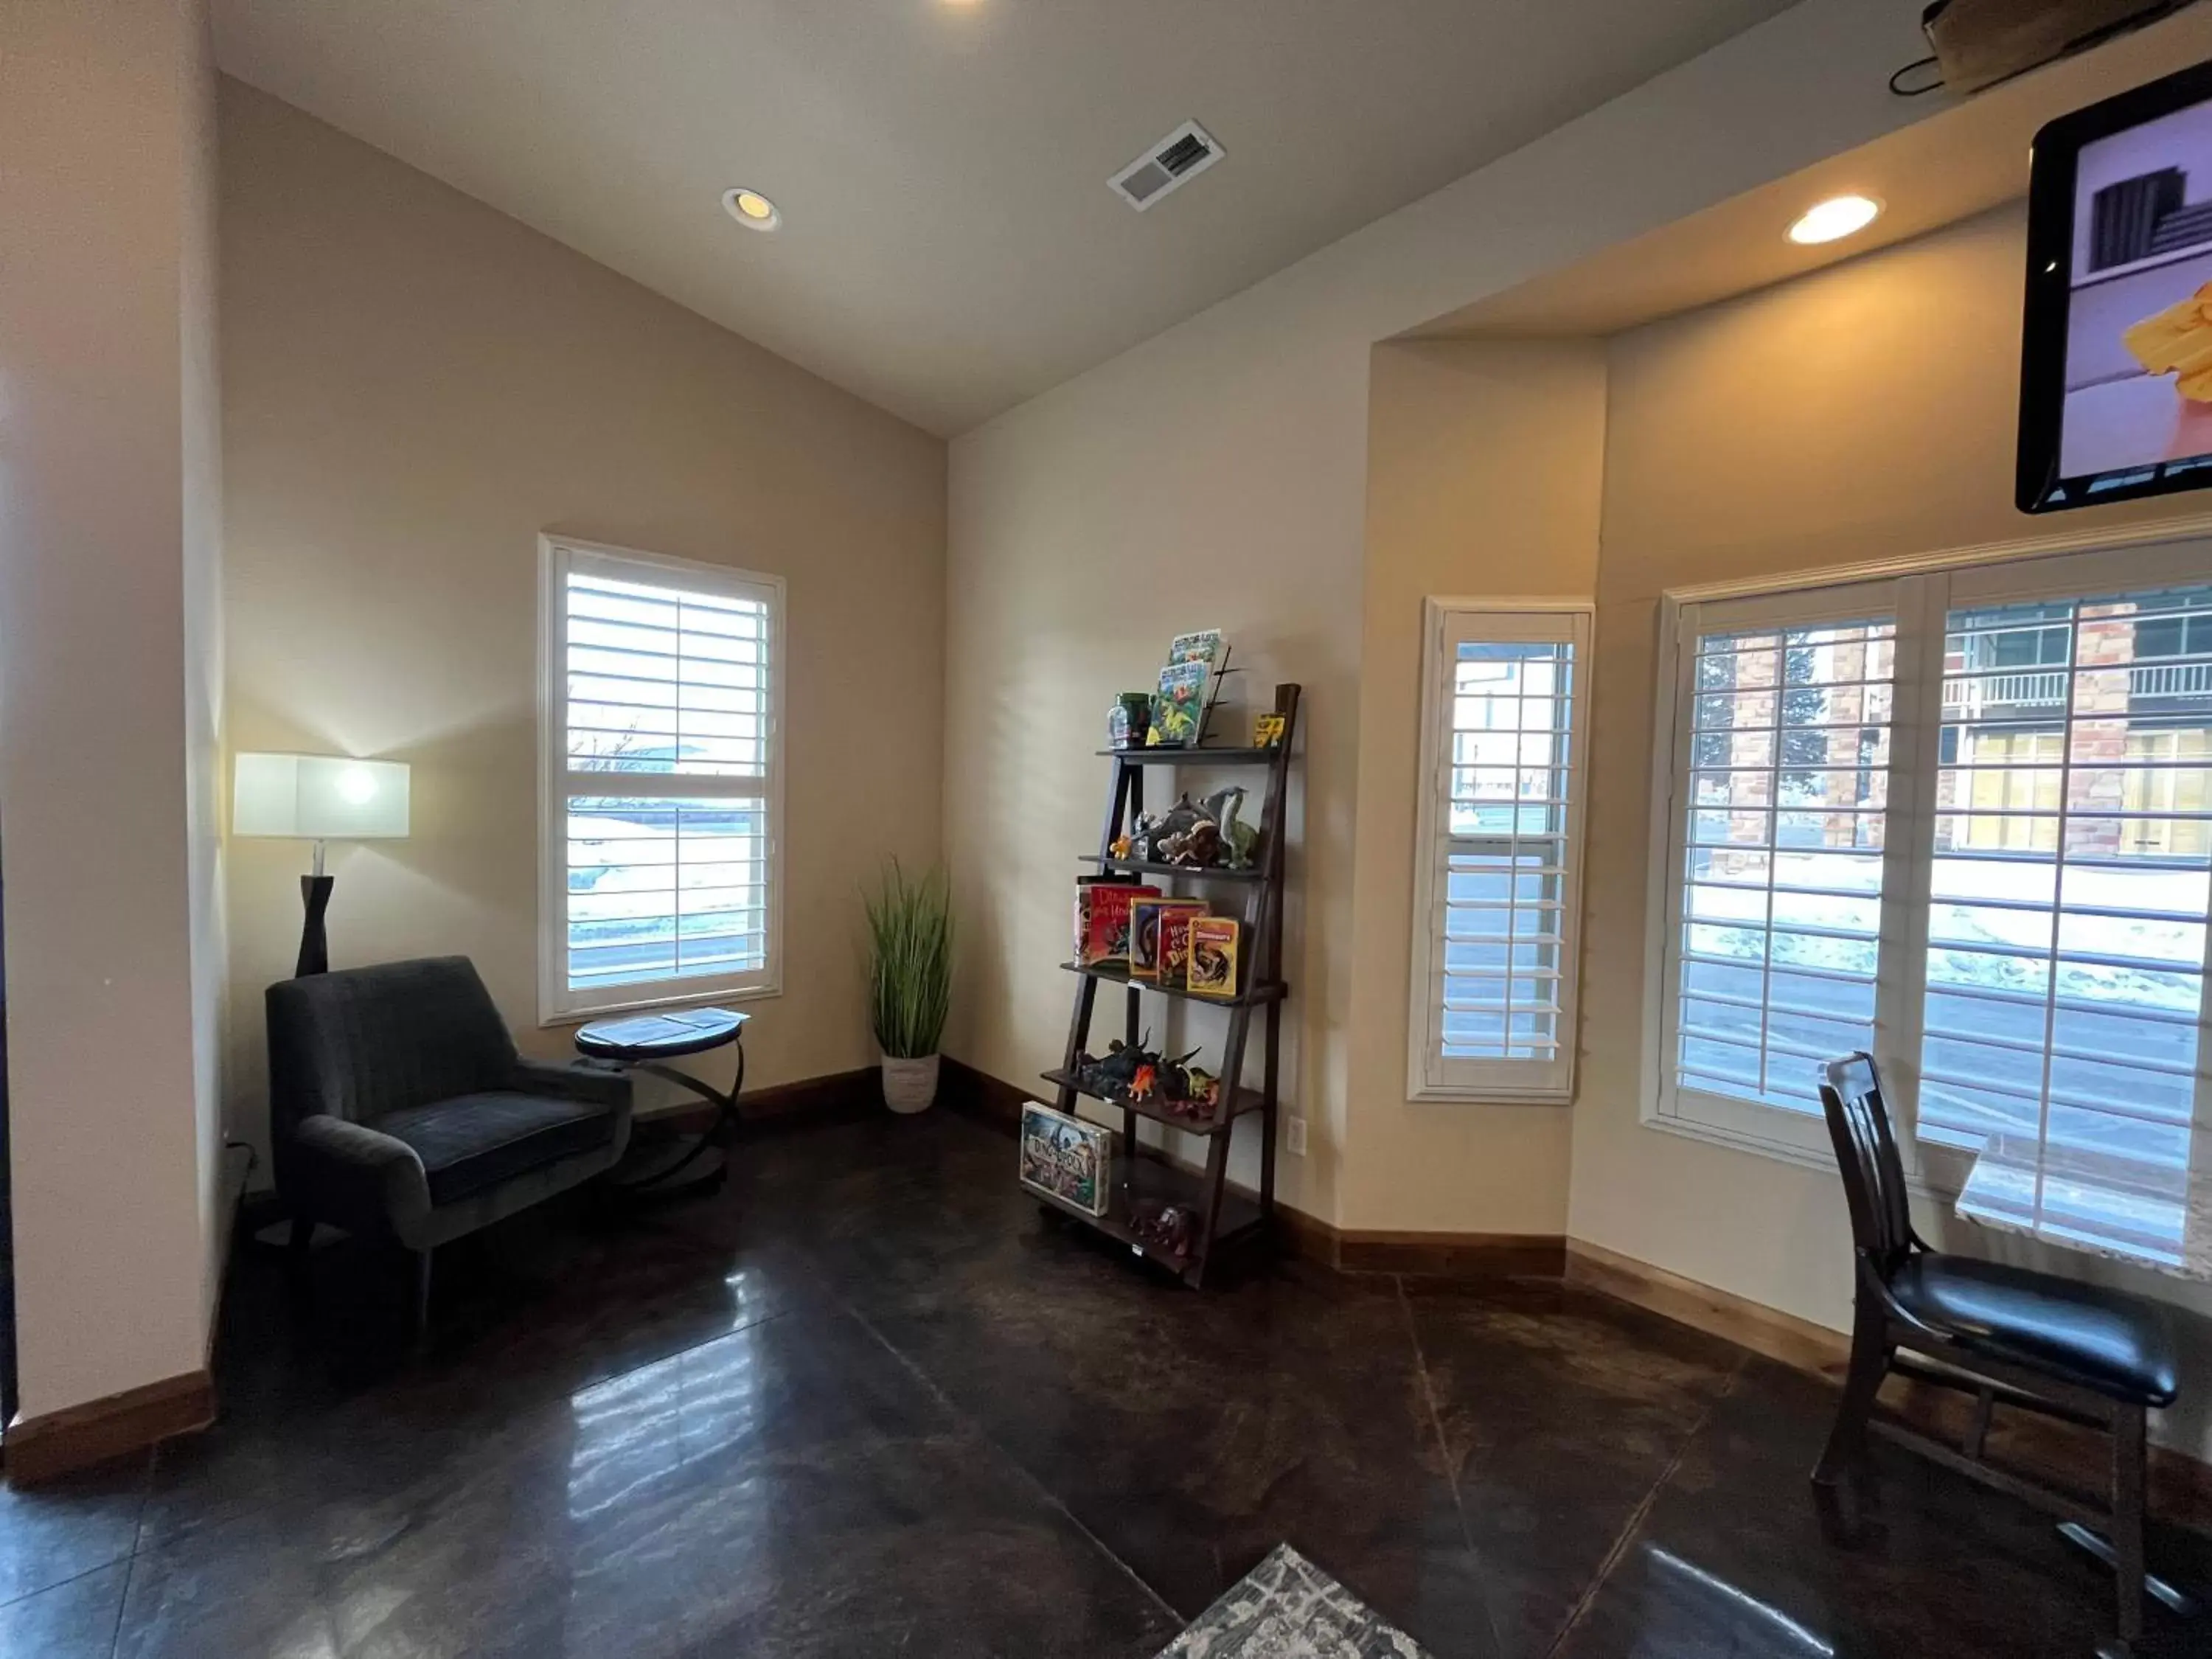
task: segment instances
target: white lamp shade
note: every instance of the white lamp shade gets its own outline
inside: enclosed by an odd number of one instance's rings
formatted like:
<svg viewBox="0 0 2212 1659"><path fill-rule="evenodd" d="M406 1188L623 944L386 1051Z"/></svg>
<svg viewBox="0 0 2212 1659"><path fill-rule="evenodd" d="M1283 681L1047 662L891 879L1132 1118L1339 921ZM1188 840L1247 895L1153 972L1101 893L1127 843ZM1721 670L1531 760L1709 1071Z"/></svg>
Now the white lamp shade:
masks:
<svg viewBox="0 0 2212 1659"><path fill-rule="evenodd" d="M405 763L297 754L242 752L235 757L232 833L237 836L349 840L404 837L409 834L410 769Z"/></svg>

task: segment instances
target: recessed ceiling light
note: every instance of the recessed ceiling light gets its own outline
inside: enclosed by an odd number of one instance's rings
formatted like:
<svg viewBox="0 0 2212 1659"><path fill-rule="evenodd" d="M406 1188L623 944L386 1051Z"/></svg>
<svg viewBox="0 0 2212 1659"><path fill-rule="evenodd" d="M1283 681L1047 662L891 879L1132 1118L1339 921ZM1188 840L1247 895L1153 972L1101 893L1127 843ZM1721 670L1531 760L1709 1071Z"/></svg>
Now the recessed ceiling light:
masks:
<svg viewBox="0 0 2212 1659"><path fill-rule="evenodd" d="M733 187L723 192L722 202L725 209L739 224L754 230L773 231L781 225L781 213L774 203L763 195L745 187Z"/></svg>
<svg viewBox="0 0 2212 1659"><path fill-rule="evenodd" d="M1854 234L1872 222L1883 209L1878 199L1861 194L1845 194L1823 201L1805 212L1788 230L1790 241L1810 246L1832 241Z"/></svg>

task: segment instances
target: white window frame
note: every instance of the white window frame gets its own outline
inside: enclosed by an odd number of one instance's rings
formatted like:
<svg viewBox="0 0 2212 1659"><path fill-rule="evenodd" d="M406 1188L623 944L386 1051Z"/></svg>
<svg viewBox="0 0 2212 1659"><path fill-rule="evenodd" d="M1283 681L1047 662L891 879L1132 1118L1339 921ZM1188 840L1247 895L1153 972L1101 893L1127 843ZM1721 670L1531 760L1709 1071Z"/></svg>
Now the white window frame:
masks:
<svg viewBox="0 0 2212 1659"><path fill-rule="evenodd" d="M1639 1113L1644 1126L1826 1171L1834 1167L1826 1126L1820 1117L1676 1088L1674 1072L1682 880L1689 748L1684 722L1695 635L1774 623L1894 615L1899 623L1874 1046L1911 1186L1939 1197L1954 1197L1973 1164L1973 1154L1919 1141L1914 1133L1924 1004L1929 899L1933 878L1933 745L1940 726L1947 612L1957 603L1992 604L2087 591L2201 582L2211 556L2212 514L2133 529L2109 529L1962 548L1862 564L1665 591L1658 606L1647 880L1645 973ZM1892 596L1886 608L1868 597L1885 590Z"/></svg>
<svg viewBox="0 0 2212 1659"><path fill-rule="evenodd" d="M1680 941L1688 848L1689 785L1693 757L1686 718L1696 694L1691 684L1699 635L1892 617L1897 625L1884 845L1881 936L1885 942L1911 925L1905 896L1911 881L1906 851L1911 842L1921 690L1916 658L1908 646L1909 608L1925 601L1916 578L1897 578L1832 584L1818 588L1680 604L1666 608L1671 638L1671 674L1661 690L1666 720L1655 732L1655 777L1662 781L1653 829L1662 859L1663 914L1656 959L1666 1051L1651 1110L1668 1123L1694 1126L1713 1139L1751 1144L1813 1164L1831 1158L1824 1122L1818 1117L1679 1085L1673 1060L1680 993ZM1881 948L1875 980L1875 1048L1887 1079L1894 1056L1885 1051L1881 1019L1897 1003L1897 977L1910 951Z"/></svg>
<svg viewBox="0 0 2212 1659"><path fill-rule="evenodd" d="M541 1027L570 1024L610 1012L775 997L781 994L786 837L784 825L786 583L781 576L609 544L542 533L539 538L539 799L538 1012ZM567 578L575 571L596 572L618 580L656 580L714 595L763 602L769 610L765 758L763 775L631 775L568 769L567 702ZM766 817L768 876L763 968L732 974L642 981L578 992L568 983L568 803L573 796L609 793L610 780L634 776L632 793L678 800L760 800Z"/></svg>
<svg viewBox="0 0 2212 1659"><path fill-rule="evenodd" d="M1430 597L1424 602L1420 720L1407 1033L1407 1098L1410 1101L1474 1101L1512 1104L1571 1104L1579 1036L1580 927L1595 611L1593 600L1579 598L1510 599ZM1568 714L1567 787L1561 903L1559 1046L1556 1059L1451 1059L1442 1055L1435 1024L1441 1013L1443 891L1439 876L1451 771L1446 738L1456 647L1461 642L1569 643L1574 653L1565 700Z"/></svg>

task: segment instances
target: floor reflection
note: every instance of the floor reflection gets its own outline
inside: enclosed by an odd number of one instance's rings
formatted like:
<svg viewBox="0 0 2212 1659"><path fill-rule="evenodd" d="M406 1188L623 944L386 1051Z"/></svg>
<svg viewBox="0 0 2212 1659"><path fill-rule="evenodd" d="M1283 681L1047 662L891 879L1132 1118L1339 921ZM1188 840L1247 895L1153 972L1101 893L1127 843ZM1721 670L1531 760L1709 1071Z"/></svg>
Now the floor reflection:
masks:
<svg viewBox="0 0 2212 1659"><path fill-rule="evenodd" d="M678 1474L688 1466L744 1441L757 1427L760 1325L744 1325L725 1336L583 1389L570 1397L576 1431L567 1485L570 1519L585 1522L612 1509L648 1500L650 1488Z"/></svg>
<svg viewBox="0 0 2212 1659"><path fill-rule="evenodd" d="M1649 1590L1644 1631L1635 1654L1656 1659L1660 1655L1761 1656L1761 1659L1835 1659L1837 1649L1794 1619L1726 1580L1656 1544L1644 1545Z"/></svg>

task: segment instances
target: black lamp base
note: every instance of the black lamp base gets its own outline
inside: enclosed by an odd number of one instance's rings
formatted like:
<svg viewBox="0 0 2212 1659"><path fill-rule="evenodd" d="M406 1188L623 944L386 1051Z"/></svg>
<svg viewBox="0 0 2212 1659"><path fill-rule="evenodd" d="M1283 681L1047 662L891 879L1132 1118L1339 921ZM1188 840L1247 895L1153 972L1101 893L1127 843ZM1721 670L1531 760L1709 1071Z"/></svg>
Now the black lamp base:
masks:
<svg viewBox="0 0 2212 1659"><path fill-rule="evenodd" d="M306 976L326 972L328 964L325 915L334 885L334 876L323 874L301 876L301 882L305 914L303 927L295 976Z"/></svg>

